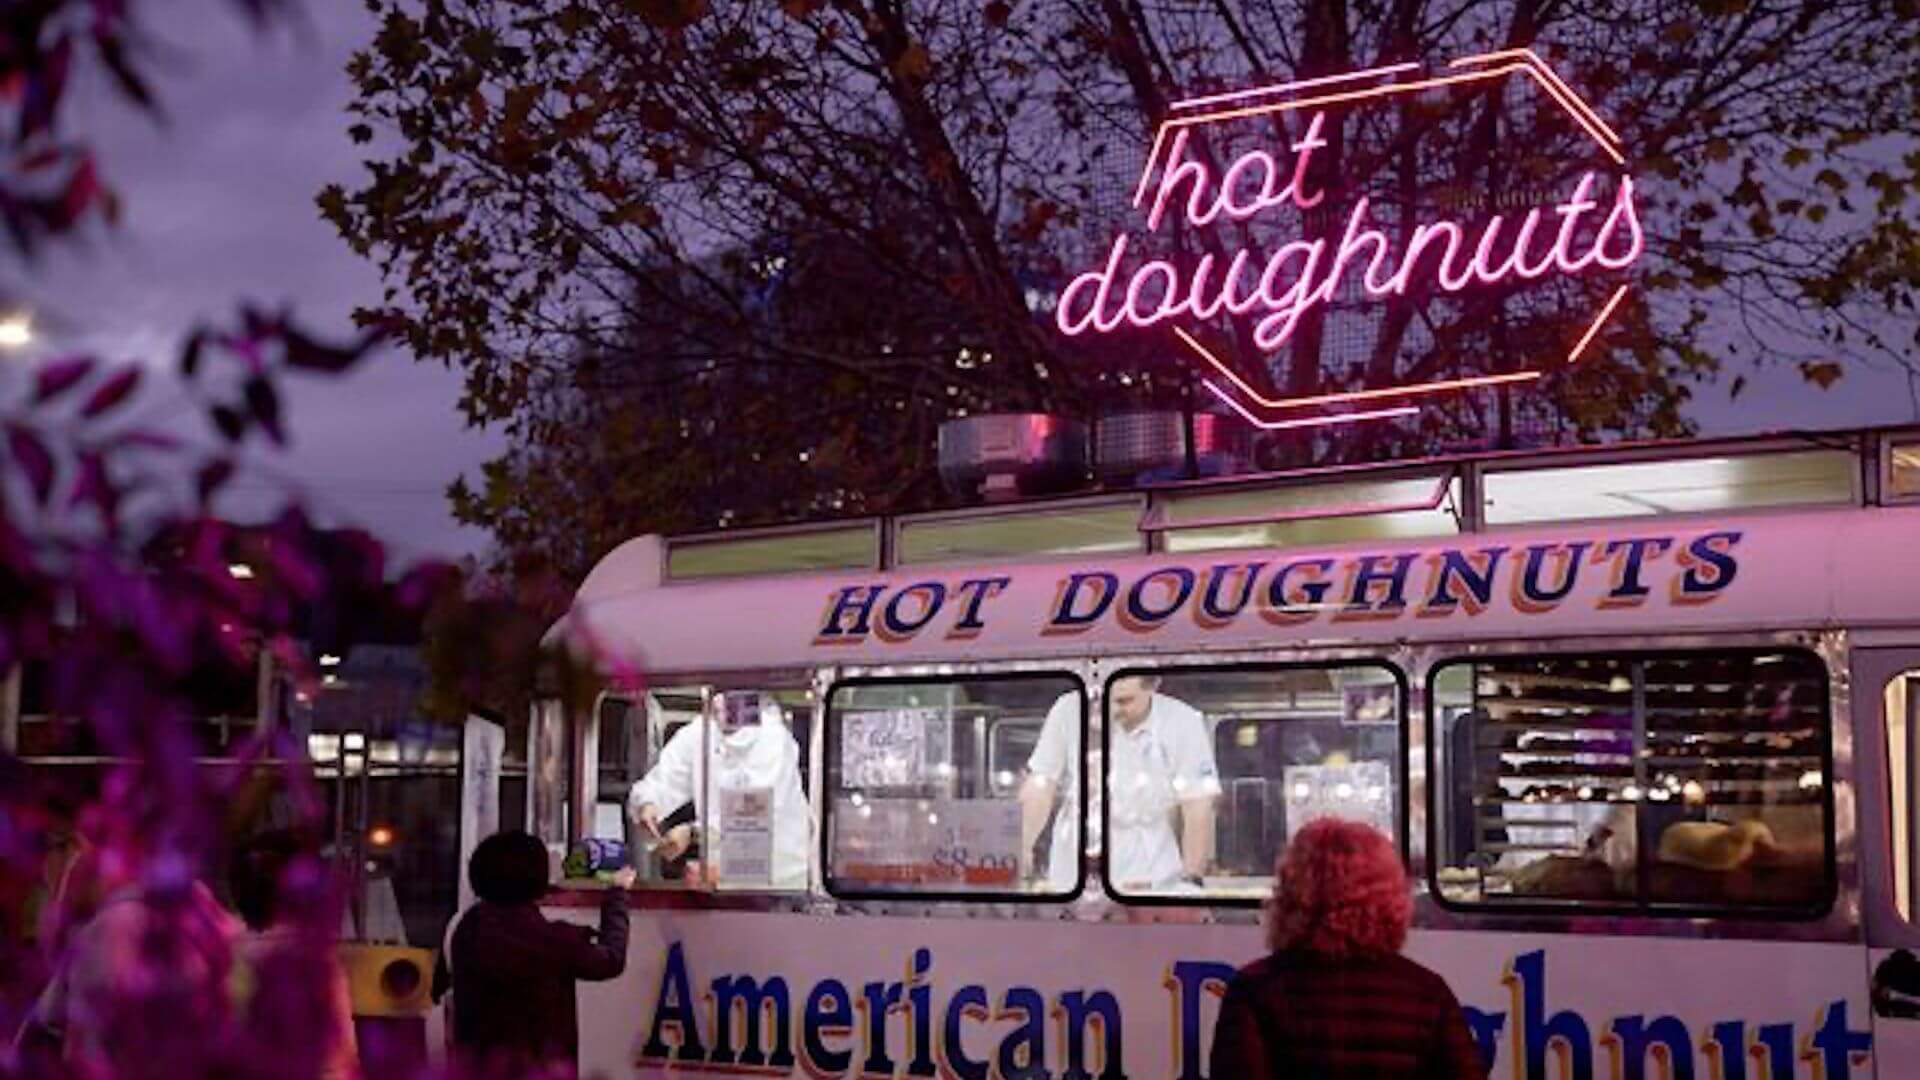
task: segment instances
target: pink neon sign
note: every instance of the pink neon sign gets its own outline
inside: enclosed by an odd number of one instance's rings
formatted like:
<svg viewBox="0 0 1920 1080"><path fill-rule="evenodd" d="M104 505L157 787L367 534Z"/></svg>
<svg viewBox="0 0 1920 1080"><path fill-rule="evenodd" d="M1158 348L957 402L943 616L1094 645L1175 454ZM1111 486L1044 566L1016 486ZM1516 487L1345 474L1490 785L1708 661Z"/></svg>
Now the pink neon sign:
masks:
<svg viewBox="0 0 1920 1080"><path fill-rule="evenodd" d="M1168 325L1176 339L1212 370L1202 384L1255 426L1275 430L1407 415L1417 410L1394 399L1537 379L1545 372L1533 370L1292 398L1262 396L1188 329L1220 319L1250 320L1254 347L1270 353L1287 347L1303 320L1343 292L1385 302L1415 293L1431 296L1542 278L1623 272L1641 256L1645 240L1618 136L1536 54L1521 48L1456 60L1445 75L1420 77L1411 63L1177 102L1155 139L1132 202L1144 215L1140 232L1115 235L1101 264L1072 278L1055 308L1057 326L1068 336ZM1139 256L1158 238L1180 229L1267 224L1274 216L1323 208L1328 193L1311 185L1315 155L1327 146L1328 106L1517 76L1529 78L1621 171L1588 170L1550 202L1472 222L1443 217L1411 223L1377 220L1371 200L1363 195L1338 211L1342 223L1318 236L1285 240L1261 254L1243 248L1184 261ZM1194 135L1203 124L1290 112L1300 115L1299 134L1279 147L1248 149L1215 174L1196 147ZM1577 362L1626 295L1625 284L1618 286L1563 361ZM1330 407L1373 405L1339 413Z"/></svg>

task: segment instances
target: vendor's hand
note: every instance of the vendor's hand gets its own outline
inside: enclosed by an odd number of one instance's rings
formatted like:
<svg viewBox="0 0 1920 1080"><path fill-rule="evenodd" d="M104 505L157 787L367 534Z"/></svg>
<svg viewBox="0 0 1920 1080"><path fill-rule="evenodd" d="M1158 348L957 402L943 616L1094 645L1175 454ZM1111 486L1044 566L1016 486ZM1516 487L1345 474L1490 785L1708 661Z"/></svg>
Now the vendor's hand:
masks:
<svg viewBox="0 0 1920 1080"><path fill-rule="evenodd" d="M664 860L676 859L686 852L691 846L693 838L691 824L680 824L662 834L662 840L655 852Z"/></svg>
<svg viewBox="0 0 1920 1080"><path fill-rule="evenodd" d="M637 879L637 871L631 867L624 867L614 873L610 882L614 887L624 890L632 888Z"/></svg>
<svg viewBox="0 0 1920 1080"><path fill-rule="evenodd" d="M635 819L638 824L654 836L660 836L659 817L657 808L651 802L640 806L635 812Z"/></svg>

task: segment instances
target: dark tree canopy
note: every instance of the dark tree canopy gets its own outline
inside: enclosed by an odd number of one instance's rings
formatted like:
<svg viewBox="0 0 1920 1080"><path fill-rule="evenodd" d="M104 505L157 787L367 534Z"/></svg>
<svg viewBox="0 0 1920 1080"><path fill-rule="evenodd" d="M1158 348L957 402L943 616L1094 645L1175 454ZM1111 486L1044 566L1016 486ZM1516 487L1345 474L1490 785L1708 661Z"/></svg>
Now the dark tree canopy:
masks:
<svg viewBox="0 0 1920 1080"><path fill-rule="evenodd" d="M1154 131L1178 98L1403 61L1442 66L1456 57L1525 45L1547 57L1619 130L1637 176L1648 247L1627 302L1579 365L1522 393L1466 395L1409 423L1266 440L1263 464L1375 456L1461 443L1686 434L1686 400L1728 362L1790 363L1824 386L1853 361L1914 364L1919 251L1910 196L1920 164L1911 122L1920 88L1920 13L1911 1L1806 2L1299 0L1255 4L789 2L785 4L374 0L383 29L353 63L364 140L378 127L398 137L359 188L325 190L319 203L349 242L386 271L391 307L417 355L464 371L470 419L506 425L514 445L455 505L514 551L540 551L573 572L631 533L923 505L933 498L932 437L942 418L987 410L1040 408L1080 415L1183 400L1191 367L1157 335L1069 340L1056 331L1047 305L1120 223ZM1565 185L1580 132L1560 114L1495 92L1345 119L1323 158L1350 192ZM1575 292L1545 301L1504 294L1417 304L1354 335L1310 322L1285 354L1266 356L1227 335L1220 344L1253 383L1292 391L1341 388L1358 380L1496 370L1533 337L1554 337L1596 298ZM1219 241L1188 234L1179 243L1190 258Z"/></svg>

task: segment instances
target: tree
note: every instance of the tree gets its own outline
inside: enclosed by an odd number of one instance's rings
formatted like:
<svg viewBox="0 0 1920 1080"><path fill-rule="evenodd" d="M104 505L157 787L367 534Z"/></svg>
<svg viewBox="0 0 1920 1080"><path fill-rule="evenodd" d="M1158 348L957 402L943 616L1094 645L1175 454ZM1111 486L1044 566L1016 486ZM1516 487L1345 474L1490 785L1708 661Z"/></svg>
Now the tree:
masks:
<svg viewBox="0 0 1920 1080"><path fill-rule="evenodd" d="M1563 4L1551 1L1320 0L1177 6L1106 0L1027 5L800 0L780 4L377 0L383 30L353 64L364 139L379 124L401 140L357 190L327 189L319 204L349 242L388 273L392 315L418 356L465 370L469 419L506 425L515 449L488 469L482 491L456 490L460 513L577 568L627 530L728 524L796 512L901 508L928 498L931 434L940 418L978 409L1043 408L1085 415L1119 403L1178 399L1189 377L1159 339L1067 341L1044 309L1119 220L1154 131L1177 98L1400 61L1430 62L1525 45L1544 52L1623 132L1641 176L1649 254L1625 307L1580 365L1528 392L1460 397L1408 424L1270 441L1268 462L1372 456L1468 440L1511 441L1531 427L1564 438L1686 433L1685 400L1732 355L1784 358L1824 385L1847 359L1911 363L1919 257L1909 197L1920 163L1909 126L1920 73L1920 23L1911 0ZM1229 335L1218 344L1254 384L1300 392L1441 371L1485 372L1593 306L1594 297L1494 291L1461 304L1433 296L1354 335L1309 317L1284 354L1266 354ZM1492 92L1335 123L1320 166L1346 195L1465 185L1491 192L1558 174L1582 134L1559 114ZM817 448L871 429L856 472ZM1218 240L1186 234L1173 257L1194 260ZM764 309L769 290L789 298L782 313ZM644 475L630 492L606 480Z"/></svg>

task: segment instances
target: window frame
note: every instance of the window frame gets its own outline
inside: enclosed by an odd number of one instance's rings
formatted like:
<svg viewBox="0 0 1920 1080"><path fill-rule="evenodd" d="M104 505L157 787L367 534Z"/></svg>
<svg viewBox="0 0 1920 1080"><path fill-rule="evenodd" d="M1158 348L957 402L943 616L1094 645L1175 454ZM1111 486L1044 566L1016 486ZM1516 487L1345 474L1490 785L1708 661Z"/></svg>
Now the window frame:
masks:
<svg viewBox="0 0 1920 1080"><path fill-rule="evenodd" d="M819 793L820 821L816 843L820 861L819 885L823 893L837 901L860 902L1069 905L1084 895L1089 875L1084 843L1088 820L1086 800L1088 785L1084 760L1090 729L1090 696L1087 680L1081 673L1065 668L1010 669L943 671L903 674L835 676L821 697L821 729ZM1073 887L1065 892L848 888L838 887L833 870L833 809L841 787L837 734L841 712L835 701L842 690L870 686L903 686L966 682L1052 682L1069 681L1079 702L1079 754L1081 761L1077 804L1082 842L1078 857L1078 870Z"/></svg>
<svg viewBox="0 0 1920 1080"><path fill-rule="evenodd" d="M1404 668L1386 655L1337 656L1322 660L1237 660L1148 666L1151 658L1130 658L1101 679L1101 784L1106 785L1112 761L1108 700L1111 685L1120 678L1156 675L1231 672L1327 671L1337 669L1370 668L1387 671L1396 683L1398 713L1396 749L1393 761L1395 795L1394 818L1397 835L1393 839L1404 867L1410 867L1411 797L1409 775L1411 726L1410 678ZM1268 898L1219 896L1202 893L1191 895L1142 893L1119 890L1110 876L1107 839L1111 834L1111 802L1103 789L1101 813L1102 851L1098 861L1101 886L1111 901L1127 907L1261 909Z"/></svg>
<svg viewBox="0 0 1920 1080"><path fill-rule="evenodd" d="M1895 755L1892 735L1897 719L1887 707L1888 699L1896 682L1920 683L1920 665L1894 669L1879 680L1878 692L1869 696L1881 723L1878 755L1885 770L1886 852L1885 896L1894 918L1907 928L1920 928L1920 908L1915 905L1915 886L1920 884L1920 837L1916 837L1914 783L1920 776L1915 764L1920 761L1920 740L1916 740L1914 718L1920 711L1920 701L1910 689L1906 695L1906 714L1897 720L1902 728L1902 753ZM1903 888L1908 893L1903 904L1901 894Z"/></svg>
<svg viewBox="0 0 1920 1080"><path fill-rule="evenodd" d="M1836 713L1833 673L1818 649L1801 642L1746 643L1666 648L1642 646L1609 650L1600 646L1502 652L1447 652L1426 666L1423 740L1427 783L1424 887L1434 903L1447 912L1478 917L1565 917L1571 915L1628 916L1660 920L1703 919L1776 923L1817 922L1831 915L1840 893L1834 748ZM1468 902L1448 898L1440 888L1442 807L1453 793L1453 777L1440 774L1438 757L1439 717L1436 691L1438 676L1449 668L1498 660L1559 660L1604 659L1642 661L1683 657L1742 656L1768 652L1789 652L1812 658L1818 677L1825 718L1817 739L1823 780L1820 804L1823 811L1824 877L1820 892L1808 905L1792 906L1675 903L1650 900L1597 901L1585 898L1510 900Z"/></svg>

